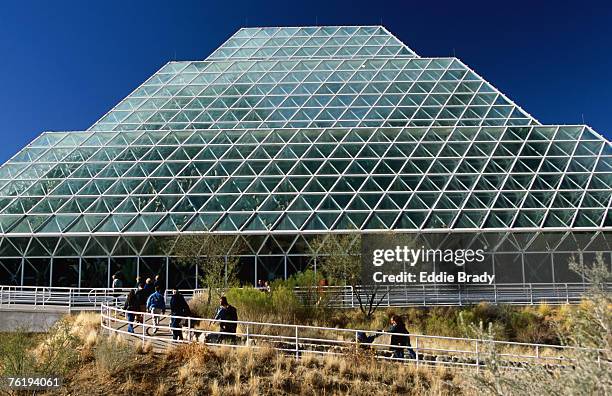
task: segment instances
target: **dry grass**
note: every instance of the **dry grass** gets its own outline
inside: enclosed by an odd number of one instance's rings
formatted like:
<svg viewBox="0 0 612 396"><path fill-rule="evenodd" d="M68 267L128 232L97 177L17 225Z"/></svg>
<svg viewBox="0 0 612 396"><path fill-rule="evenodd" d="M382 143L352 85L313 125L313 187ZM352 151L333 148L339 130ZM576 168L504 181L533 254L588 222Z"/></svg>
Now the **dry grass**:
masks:
<svg viewBox="0 0 612 396"><path fill-rule="evenodd" d="M207 351L204 359L198 358L199 366L190 359L184 365L189 367L193 377L202 372L209 372L209 379L214 385L209 388L193 388L189 391L238 395L263 394L301 394L305 395L318 394L384 395L401 393L406 394L457 394L459 389L452 384L452 375L445 369L428 369L377 361L367 357L357 355L339 356L331 355L322 357L307 354L297 361L294 357L281 354L268 348L257 350L250 349L217 351ZM219 368L216 376L211 364Z"/></svg>
<svg viewBox="0 0 612 396"><path fill-rule="evenodd" d="M140 341L136 341L134 347L137 354L147 354L153 352L153 346L151 342L147 340L144 344Z"/></svg>
<svg viewBox="0 0 612 396"><path fill-rule="evenodd" d="M396 394L422 395L426 394L453 395L462 393L453 372L445 369L431 369L378 361L364 355L354 354L324 357L305 354L297 361L294 356L285 355L270 348L250 349L219 348L211 349L198 343L180 345L162 354L139 354L135 349L112 337L100 336L98 341L94 358L67 377L66 388L62 389L62 394L81 395L101 394L108 395L177 395L259 395L366 395L370 396Z"/></svg>
<svg viewBox="0 0 612 396"><path fill-rule="evenodd" d="M94 355L95 359L95 363L100 373L111 376L122 370L127 366L129 366L134 358L137 354L136 349L124 339L119 336L112 335L107 337L100 337L96 345Z"/></svg>
<svg viewBox="0 0 612 396"><path fill-rule="evenodd" d="M92 329L96 331L100 329L101 325L101 321L99 313L89 312L82 312L74 316L69 316L68 318L71 322L73 334L79 336L84 339L83 335L88 335Z"/></svg>

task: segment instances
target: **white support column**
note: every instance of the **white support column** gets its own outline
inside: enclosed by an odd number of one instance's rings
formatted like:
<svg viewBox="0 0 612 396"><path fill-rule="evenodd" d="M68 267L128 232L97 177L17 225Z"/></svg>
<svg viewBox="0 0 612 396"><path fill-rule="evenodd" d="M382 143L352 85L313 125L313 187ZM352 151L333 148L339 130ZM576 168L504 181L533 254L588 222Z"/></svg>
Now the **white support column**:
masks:
<svg viewBox="0 0 612 396"><path fill-rule="evenodd" d="M195 289L199 288L198 287L199 279L199 267L196 263L195 268Z"/></svg>
<svg viewBox="0 0 612 396"><path fill-rule="evenodd" d="M257 283L258 281L258 258L257 254L254 258L254 284L257 288L258 285Z"/></svg>
<svg viewBox="0 0 612 396"><path fill-rule="evenodd" d="M53 285L53 264L54 258L52 257L50 258L49 267L50 265L49 274L49 286L52 287Z"/></svg>
<svg viewBox="0 0 612 396"><path fill-rule="evenodd" d="M228 262L228 257L226 254L224 257L224 285L227 286L228 274L227 266Z"/></svg>
<svg viewBox="0 0 612 396"><path fill-rule="evenodd" d="M168 284L169 266L169 258L167 255L166 257L165 264L166 262L165 269L165 288L163 289L167 290L168 288Z"/></svg>
<svg viewBox="0 0 612 396"><path fill-rule="evenodd" d="M521 255L521 259L522 277L522 283L524 284L526 283L525 272L525 262L524 257L525 253L524 250L521 249L520 253Z"/></svg>

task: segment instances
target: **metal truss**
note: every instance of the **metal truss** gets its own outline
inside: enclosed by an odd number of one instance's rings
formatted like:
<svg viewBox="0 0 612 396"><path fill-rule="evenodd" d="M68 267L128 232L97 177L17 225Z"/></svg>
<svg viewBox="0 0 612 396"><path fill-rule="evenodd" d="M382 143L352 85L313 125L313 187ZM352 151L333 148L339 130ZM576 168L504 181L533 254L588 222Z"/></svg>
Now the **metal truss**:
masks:
<svg viewBox="0 0 612 396"><path fill-rule="evenodd" d="M567 236L587 233L592 240L606 239L604 251L610 252L607 240L612 224L612 145L586 125L543 125L456 58L422 58L381 26L328 26L297 28L247 28L239 30L204 61L169 62L86 131L44 133L0 167L0 258L31 257L141 257L150 255L160 239L188 233L222 233L245 239L252 255L307 255L308 239L321 234L403 232L419 235L427 233L470 233L476 238L514 240L522 252L533 243L544 253L552 243L557 251L584 250L590 243L570 244Z"/></svg>

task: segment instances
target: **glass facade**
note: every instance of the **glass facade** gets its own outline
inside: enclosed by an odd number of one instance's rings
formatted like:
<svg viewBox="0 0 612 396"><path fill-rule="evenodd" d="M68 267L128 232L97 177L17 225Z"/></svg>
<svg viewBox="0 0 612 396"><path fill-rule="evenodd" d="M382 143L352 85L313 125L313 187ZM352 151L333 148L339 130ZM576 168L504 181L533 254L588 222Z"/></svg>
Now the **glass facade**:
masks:
<svg viewBox="0 0 612 396"><path fill-rule="evenodd" d="M168 63L86 131L43 133L0 168L0 274L2 283L92 287L109 285L111 275L119 271L128 279L157 272L183 287L196 287L196 271L178 267L163 249L167 239L182 233L220 232L245 241L240 274L245 282L286 277L308 265L309 243L316 235L335 233L409 232L418 235L430 233L469 233L477 239L494 240L490 267L506 282L561 282L573 279L567 270L567 258L604 252L604 259L610 262L612 144L587 126L543 125L456 58L422 58L382 27L327 27L245 28L236 33L204 61Z"/></svg>

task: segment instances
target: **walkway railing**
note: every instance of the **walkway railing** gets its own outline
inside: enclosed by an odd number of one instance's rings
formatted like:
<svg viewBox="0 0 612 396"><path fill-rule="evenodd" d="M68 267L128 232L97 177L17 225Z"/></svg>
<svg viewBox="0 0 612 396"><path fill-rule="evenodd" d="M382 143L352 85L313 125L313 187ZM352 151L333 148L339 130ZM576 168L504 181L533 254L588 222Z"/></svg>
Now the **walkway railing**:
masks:
<svg viewBox="0 0 612 396"><path fill-rule="evenodd" d="M589 284L577 283L565 283L547 284L529 283L525 284L503 284L481 285L449 284L435 284L380 286L360 286L356 288L349 286L330 286L320 287L315 290L311 288L296 288L296 294L304 300L311 301L320 301L323 297L326 303L334 307L354 308L359 306L359 299L365 303L371 298L374 303L384 307L437 306L460 306L477 304L483 301L499 304L530 305L544 303L553 305L578 303L589 288Z"/></svg>
<svg viewBox="0 0 612 396"><path fill-rule="evenodd" d="M349 353L360 353L369 354L378 359L413 363L417 365L437 365L475 367L478 369L488 363L489 351L491 347L497 351L496 358L500 366L510 368L519 369L531 364L555 366L570 366L577 348L553 345L481 340L477 339L435 336L415 334L410 335L411 344L415 354L411 358L407 348L403 348L404 357L393 357L389 351L393 348L389 340L389 333L358 330L247 321L219 321L190 317L172 317L181 320L181 325L170 326L172 316L168 315L137 312L123 310L112 303L101 305L101 324L104 329L142 343L151 343L154 348L163 349L182 343L199 342L214 347L224 346L234 348L272 348L298 358L308 354L324 356L329 355L345 355ZM234 323L238 326L235 333L222 332L216 331L220 322ZM361 342L360 333L378 336L376 340L369 342ZM136 317L143 315L143 321L136 323L128 321L128 315ZM171 335L173 329L179 331L184 339L173 339ZM128 324L134 325L133 333L128 331ZM160 323L155 326L154 317ZM599 360L603 351L598 351Z"/></svg>
<svg viewBox="0 0 612 396"><path fill-rule="evenodd" d="M68 311L95 310L99 310L102 304L117 299L123 300L129 291L135 289L131 288L81 288L59 287L17 286L10 286L0 285L0 308L17 309L23 308L46 309L59 309ZM201 289L180 290L187 298L191 298L195 294L202 292ZM166 298L169 298L170 291L166 290Z"/></svg>
<svg viewBox="0 0 612 396"><path fill-rule="evenodd" d="M542 303L553 304L578 304L590 285L579 283L541 284L529 283L520 284L467 285L439 284L381 286L376 289L371 286L362 286L355 289L349 286L325 286L313 288L295 288L296 295L309 304L325 303L332 307L343 308L359 308L359 296L363 302L374 295L373 301L383 307L440 306L461 306L478 304L483 301L499 304L530 305ZM97 310L102 303L117 297L125 297L131 288L83 288L20 286L0 286L0 307L6 308L24 306L30 306L36 308L62 308L68 310ZM196 294L206 292L206 289L181 289L182 294L188 299ZM167 298L170 290L165 290Z"/></svg>

